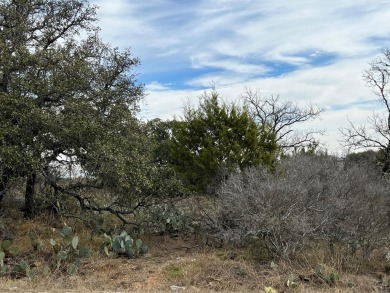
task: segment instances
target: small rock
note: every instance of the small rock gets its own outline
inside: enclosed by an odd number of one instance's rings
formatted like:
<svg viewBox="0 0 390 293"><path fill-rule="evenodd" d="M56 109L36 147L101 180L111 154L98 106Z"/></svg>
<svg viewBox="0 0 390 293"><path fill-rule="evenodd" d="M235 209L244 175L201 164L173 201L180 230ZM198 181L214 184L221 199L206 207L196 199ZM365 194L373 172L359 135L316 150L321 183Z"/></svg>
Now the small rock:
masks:
<svg viewBox="0 0 390 293"><path fill-rule="evenodd" d="M186 288L187 287L175 286L177 285L172 285L170 288L172 291L177 292L181 290L185 290Z"/></svg>

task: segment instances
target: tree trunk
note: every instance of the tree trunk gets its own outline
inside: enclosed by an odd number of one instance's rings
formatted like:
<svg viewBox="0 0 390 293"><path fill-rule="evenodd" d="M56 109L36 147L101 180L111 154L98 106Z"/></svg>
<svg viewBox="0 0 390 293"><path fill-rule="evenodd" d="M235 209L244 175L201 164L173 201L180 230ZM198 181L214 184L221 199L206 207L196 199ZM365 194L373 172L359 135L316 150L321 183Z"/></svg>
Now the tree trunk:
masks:
<svg viewBox="0 0 390 293"><path fill-rule="evenodd" d="M10 177L11 174L10 173L8 170L4 170L1 176L0 183L0 207L2 207L1 203L6 193Z"/></svg>
<svg viewBox="0 0 390 293"><path fill-rule="evenodd" d="M384 164L382 170L383 174L387 174L385 173L389 172L390 168L390 144L389 144L384 151L385 153Z"/></svg>
<svg viewBox="0 0 390 293"><path fill-rule="evenodd" d="M25 218L31 218L34 214L34 200L35 188L36 174L34 173L29 175L28 175L27 179L25 195L25 201L24 214Z"/></svg>

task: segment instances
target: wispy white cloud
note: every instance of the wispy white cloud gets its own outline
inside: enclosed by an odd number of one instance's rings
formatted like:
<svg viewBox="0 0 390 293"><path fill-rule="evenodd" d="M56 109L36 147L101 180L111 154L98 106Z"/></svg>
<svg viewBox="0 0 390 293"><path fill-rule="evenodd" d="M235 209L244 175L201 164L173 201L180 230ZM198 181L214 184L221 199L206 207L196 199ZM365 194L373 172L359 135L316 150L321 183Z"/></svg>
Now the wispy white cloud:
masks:
<svg viewBox="0 0 390 293"><path fill-rule="evenodd" d="M194 1L164 0L142 1L118 0L94 0L101 8L98 13L104 39L121 48L131 46L135 56L140 57L142 62L139 78L147 83L148 103L141 114L147 117L157 117L168 118L175 114L180 114L183 102L188 98L195 103L203 88L208 88L212 82L227 99L235 99L244 92L244 86L262 90L264 94L277 93L286 99L295 99L301 104L312 102L327 109L321 120L308 126L322 126L328 130L326 139L332 149L337 148L338 128L348 123L347 116L358 123L364 123L374 108L380 110L378 104L370 106L358 102L375 98L362 79L362 71L368 67L367 62L373 59L383 46L390 46L390 27L388 23L390 16L390 3L386 0L369 1L363 0L347 0L337 1L309 0L294 1L282 0L204 0Z"/></svg>
<svg viewBox="0 0 390 293"><path fill-rule="evenodd" d="M222 58L218 59L214 58L208 54L204 54L200 53L191 57L192 68L198 69L201 68L212 68L225 70L230 72L234 72L246 74L258 74L256 75L264 74L268 70L266 66L255 64L251 64L251 63L231 58Z"/></svg>
<svg viewBox="0 0 390 293"><path fill-rule="evenodd" d="M148 84L146 89L148 92L152 92L167 91L171 89L170 86L170 84L164 84L158 82L158 81L154 81Z"/></svg>

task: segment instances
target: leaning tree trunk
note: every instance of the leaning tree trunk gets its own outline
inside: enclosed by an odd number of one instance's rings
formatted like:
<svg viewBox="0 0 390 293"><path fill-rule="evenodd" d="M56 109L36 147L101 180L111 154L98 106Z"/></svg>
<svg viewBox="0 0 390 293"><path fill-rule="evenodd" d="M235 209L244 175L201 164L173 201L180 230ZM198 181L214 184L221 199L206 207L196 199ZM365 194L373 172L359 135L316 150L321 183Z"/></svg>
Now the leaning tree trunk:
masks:
<svg viewBox="0 0 390 293"><path fill-rule="evenodd" d="M27 218L31 218L34 214L34 200L35 190L36 174L34 173L29 175L28 175L27 179L25 195L25 199L24 216Z"/></svg>

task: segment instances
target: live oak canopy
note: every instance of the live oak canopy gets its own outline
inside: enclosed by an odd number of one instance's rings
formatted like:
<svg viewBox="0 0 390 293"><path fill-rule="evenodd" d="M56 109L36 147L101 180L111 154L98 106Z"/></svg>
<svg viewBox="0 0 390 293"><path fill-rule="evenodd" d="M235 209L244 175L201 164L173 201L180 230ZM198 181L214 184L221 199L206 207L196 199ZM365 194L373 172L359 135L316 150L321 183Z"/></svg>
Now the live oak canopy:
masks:
<svg viewBox="0 0 390 293"><path fill-rule="evenodd" d="M150 144L145 142L146 136L135 116L138 109L138 103L143 97L143 86L137 82L133 69L139 64L139 60L133 57L129 49L121 51L106 44L100 39L96 22L96 7L83 0L12 0L0 2L0 160L1 164L0 201L2 200L12 178L26 177L25 215L32 216L34 207L34 190L37 176L43 176L49 185L59 191L77 195L77 191L86 186L118 185L108 180L121 181L136 179L140 182L144 179L147 166L150 161L146 151L140 149ZM85 180L67 188L58 184L58 175L65 169L76 168L78 174L91 179L87 185ZM89 201L79 198L82 207L97 208ZM124 167L131 160L130 166Z"/></svg>

